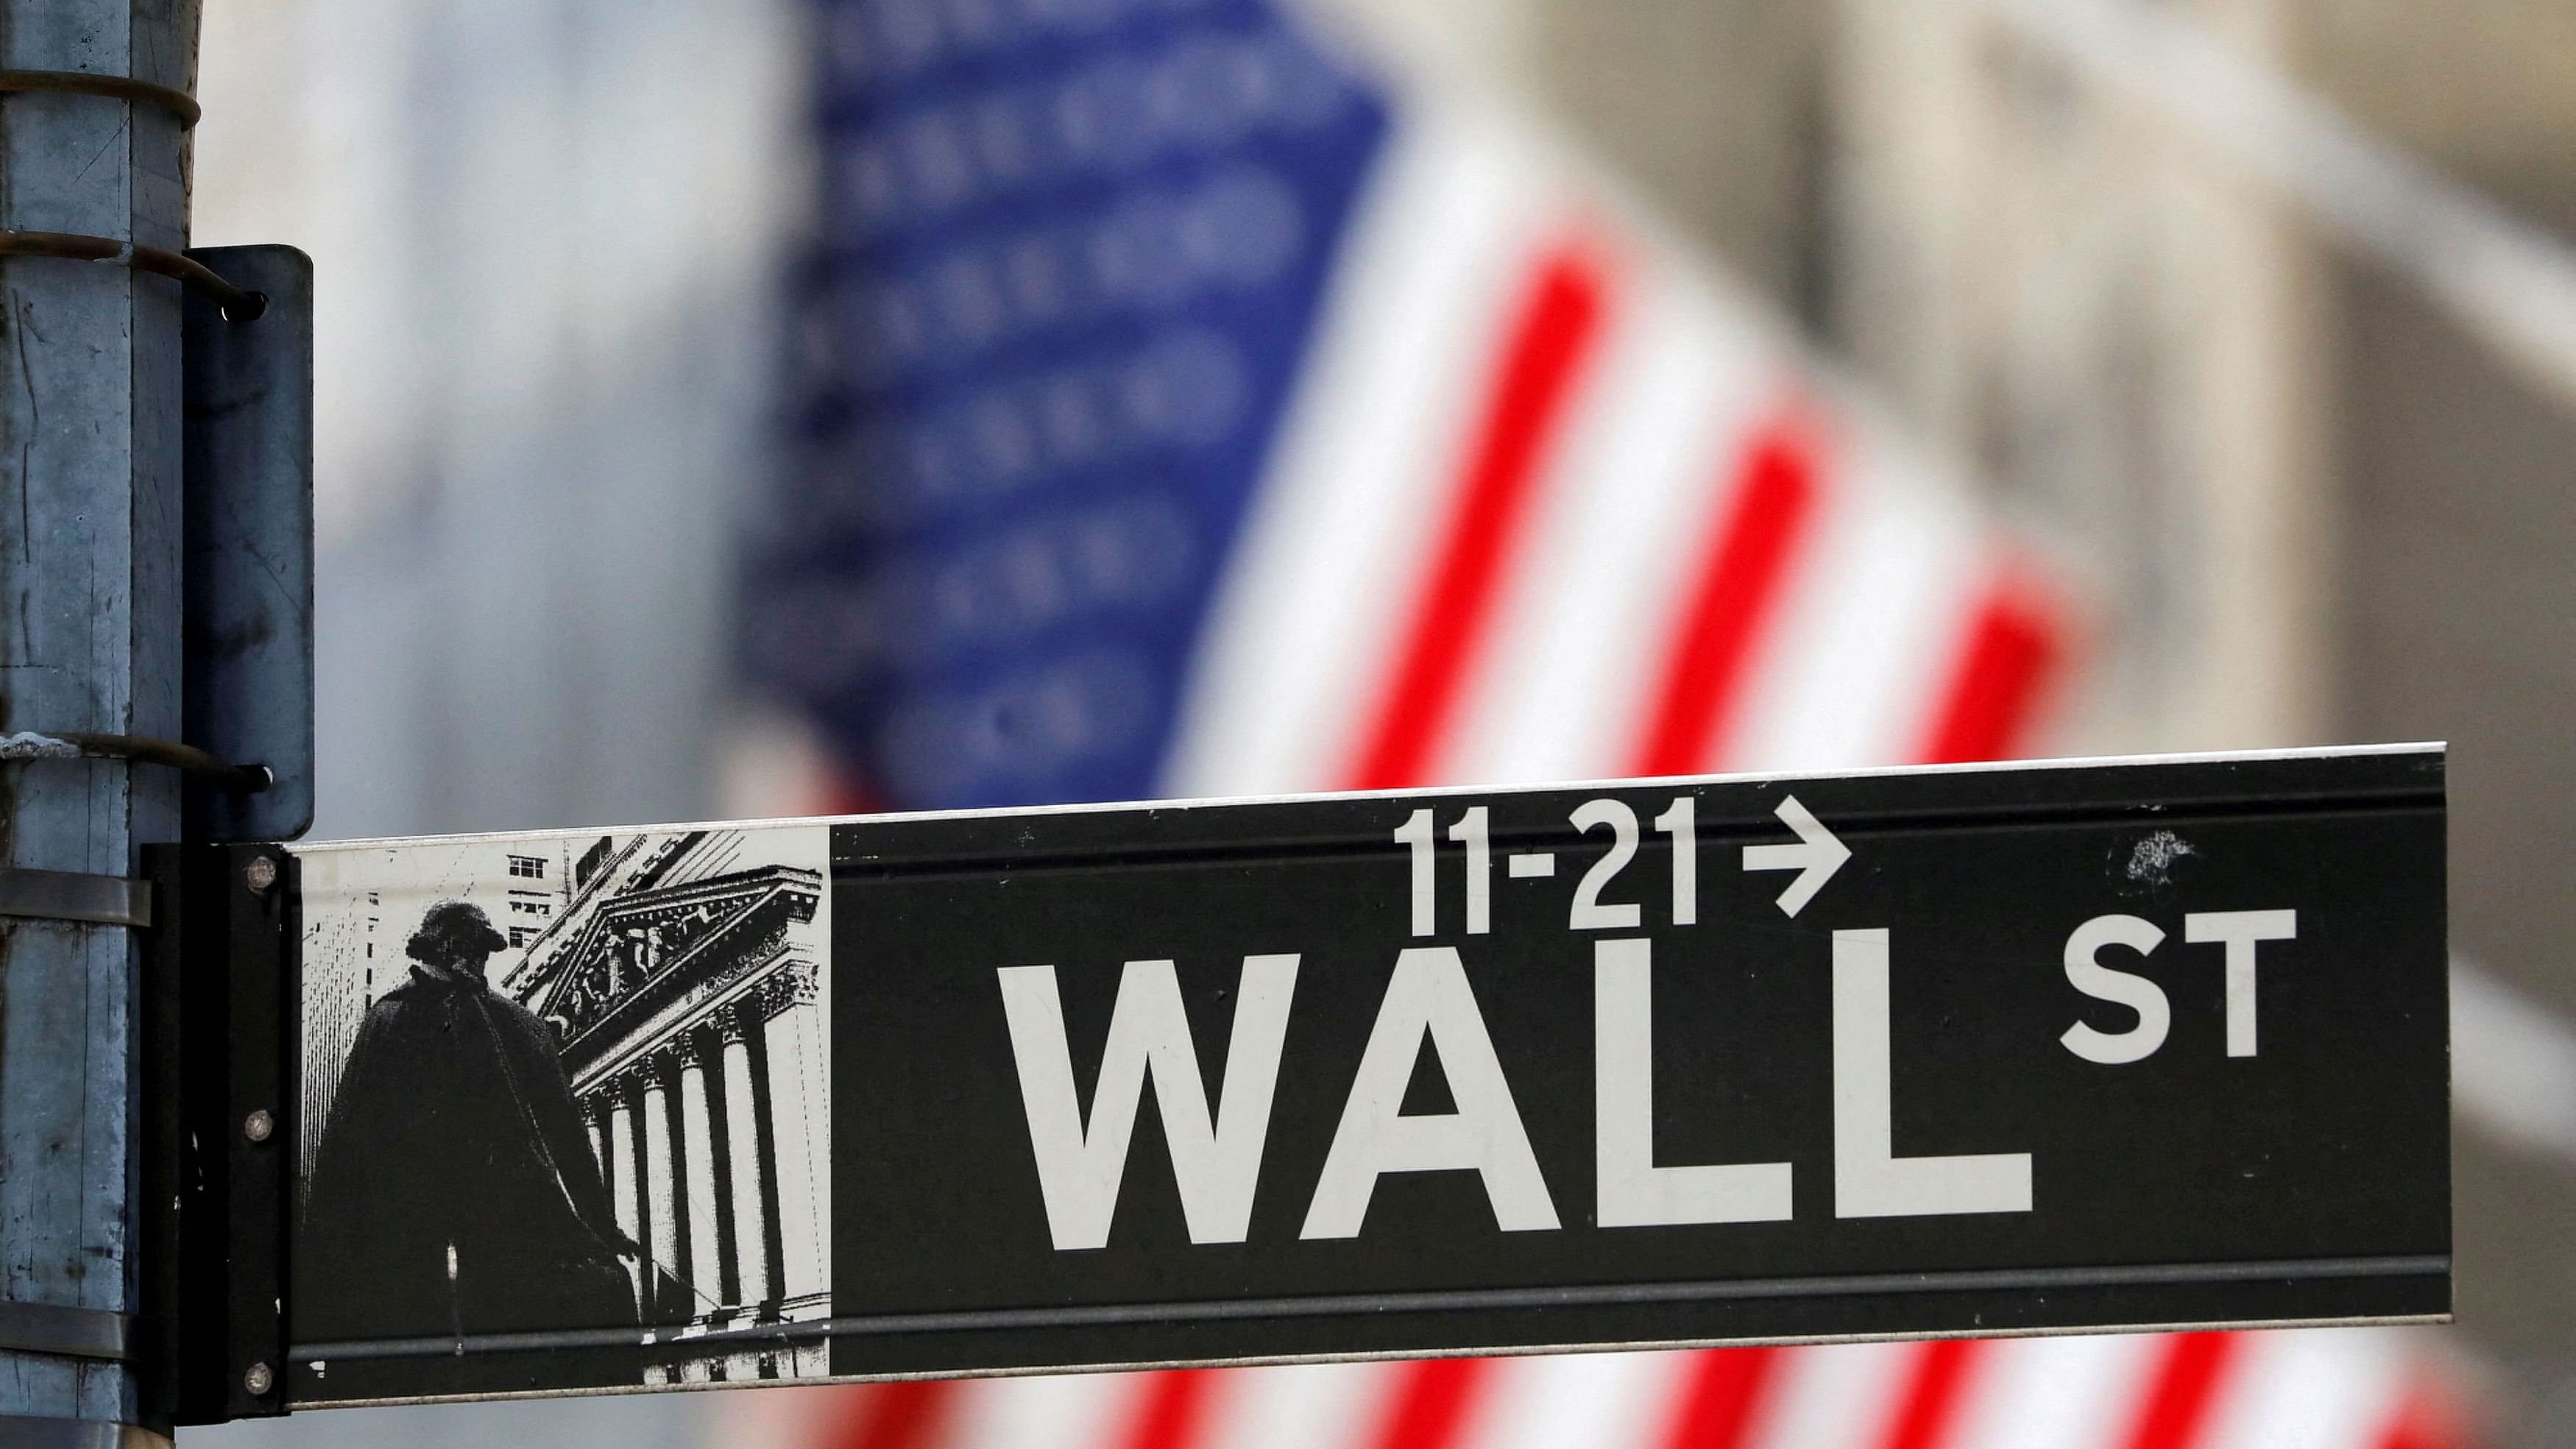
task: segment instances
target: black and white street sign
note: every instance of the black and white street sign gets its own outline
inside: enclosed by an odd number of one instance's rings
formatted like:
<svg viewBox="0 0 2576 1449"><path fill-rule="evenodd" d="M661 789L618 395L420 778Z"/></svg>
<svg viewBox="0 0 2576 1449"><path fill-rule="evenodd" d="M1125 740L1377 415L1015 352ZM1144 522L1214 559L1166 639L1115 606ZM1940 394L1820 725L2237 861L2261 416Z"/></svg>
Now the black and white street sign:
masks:
<svg viewBox="0 0 2576 1449"><path fill-rule="evenodd" d="M303 930L287 1398L295 1404L630 1385L1709 1342L2443 1317L2450 1305L2443 755L2435 748L1735 778L355 843L299 848Z"/></svg>

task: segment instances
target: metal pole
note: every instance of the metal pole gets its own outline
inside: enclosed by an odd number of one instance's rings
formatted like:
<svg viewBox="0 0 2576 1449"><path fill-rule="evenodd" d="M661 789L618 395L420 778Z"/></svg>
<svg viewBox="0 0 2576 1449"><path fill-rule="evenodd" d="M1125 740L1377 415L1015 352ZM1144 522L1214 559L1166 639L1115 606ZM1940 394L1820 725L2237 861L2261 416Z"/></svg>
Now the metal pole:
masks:
<svg viewBox="0 0 2576 1449"><path fill-rule="evenodd" d="M136 268L129 249L99 262L36 254L0 259L0 730L180 736L181 282ZM0 914L0 1323L12 1348L0 1349L0 1437L12 1443L100 1446L134 1442L146 1413L133 1364L102 1344L121 1326L130 1345L137 1301L137 937L128 925ZM0 0L0 227L177 250L188 243L188 106L151 87L191 90L195 76L199 0ZM173 769L122 759L36 759L0 764L0 866L113 878L137 876L140 845L179 838L179 779ZM57 1335L82 1324L100 1330L86 1342ZM80 77L120 77L146 87L95 84ZM34 1341L75 1351L30 1351Z"/></svg>

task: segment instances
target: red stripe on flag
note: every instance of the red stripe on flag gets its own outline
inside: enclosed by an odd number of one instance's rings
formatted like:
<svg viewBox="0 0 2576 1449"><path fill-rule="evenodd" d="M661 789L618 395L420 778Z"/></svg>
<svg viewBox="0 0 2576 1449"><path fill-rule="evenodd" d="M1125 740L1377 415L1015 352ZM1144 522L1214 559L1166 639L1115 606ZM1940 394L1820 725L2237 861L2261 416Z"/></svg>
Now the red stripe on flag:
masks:
<svg viewBox="0 0 2576 1449"><path fill-rule="evenodd" d="M2140 1412L2123 1444L2123 1449L2191 1449L2199 1443L2220 1383L2241 1345L2234 1334L2202 1332L2166 1335Z"/></svg>
<svg viewBox="0 0 2576 1449"><path fill-rule="evenodd" d="M2419 1382L2409 1390L2392 1419L2370 1449L2467 1449L2481 1438L2470 1428L2469 1417L2454 1397L2419 1377Z"/></svg>
<svg viewBox="0 0 2576 1449"><path fill-rule="evenodd" d="M1486 1359L1438 1359L1413 1362L1403 1366L1386 1415L1377 1434L1368 1441L1368 1449L1453 1449L1461 1437L1474 1399L1491 1378L1494 1362Z"/></svg>
<svg viewBox="0 0 2576 1449"><path fill-rule="evenodd" d="M926 1449L943 1437L963 1385L955 1381L932 1380L887 1383L839 1392L839 1399L823 1417L834 1427L823 1436L824 1449Z"/></svg>
<svg viewBox="0 0 2576 1449"><path fill-rule="evenodd" d="M1186 1449L1198 1442L1217 1383L1218 1370L1166 1370L1147 1375L1139 1386L1137 1412L1119 1443L1119 1449Z"/></svg>
<svg viewBox="0 0 2576 1449"><path fill-rule="evenodd" d="M1751 1442L1752 1425L1778 1375L1784 1350L1772 1348L1702 1350L1692 1357L1680 1404L1659 1449L1741 1449Z"/></svg>
<svg viewBox="0 0 2576 1449"><path fill-rule="evenodd" d="M1983 1357L1988 1345L1978 1340L1952 1339L1927 1342L1917 1351L1908 1380L1882 1442L1881 1449L1944 1449L1964 1404L1965 1392L1976 1364Z"/></svg>
<svg viewBox="0 0 2576 1449"><path fill-rule="evenodd" d="M1454 509L1376 717L1349 777L1353 788L1396 788L1424 783L1448 732L1467 674L1501 592L1505 563L1526 526L1542 454L1563 423L1576 377L1597 347L1609 284L1600 258L1584 246L1567 242L1546 253L1524 295L1487 394L1488 402L1459 481Z"/></svg>
<svg viewBox="0 0 2576 1449"><path fill-rule="evenodd" d="M1918 755L1922 763L1981 761L2008 757L2018 749L2043 694L2061 664L2067 643L2056 611L2037 589L2015 577L1994 584L1974 610L1959 662L1942 695L1934 725Z"/></svg>
<svg viewBox="0 0 2576 1449"><path fill-rule="evenodd" d="M1814 512L1818 489L1818 444L1802 418L1789 415L1766 425L1751 438L1740 461L1733 504L1721 512L1664 675L1665 681L1637 756L1634 774L1683 775L1715 763L1724 756L1722 735L1742 695L1745 668L1762 625L1773 614L1789 564Z"/></svg>
<svg viewBox="0 0 2576 1449"><path fill-rule="evenodd" d="M805 814L830 816L881 813L893 808L873 788L857 776L835 769L823 782L818 797L809 802Z"/></svg>

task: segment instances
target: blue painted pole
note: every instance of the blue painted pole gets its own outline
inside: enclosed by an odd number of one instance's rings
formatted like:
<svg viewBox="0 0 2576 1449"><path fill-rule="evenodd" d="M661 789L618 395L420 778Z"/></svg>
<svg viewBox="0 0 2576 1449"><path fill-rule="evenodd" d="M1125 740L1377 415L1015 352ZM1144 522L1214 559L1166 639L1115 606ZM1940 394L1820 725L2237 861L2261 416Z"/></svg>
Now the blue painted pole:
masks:
<svg viewBox="0 0 2576 1449"><path fill-rule="evenodd" d="M183 249L189 216L188 138L197 46L197 0L0 0L0 317L0 730L180 737L181 283L139 264L131 248ZM103 1344L130 1327L137 1304L137 931L130 925L46 915L43 894L20 888L0 920L0 1343L0 1440L13 1444L102 1446L148 1442L134 1367ZM110 883L138 875L140 846L179 838L179 780L173 769L119 759L33 758L0 763L0 875L26 888L38 870ZM105 238L124 246L100 260L81 260L65 238Z"/></svg>

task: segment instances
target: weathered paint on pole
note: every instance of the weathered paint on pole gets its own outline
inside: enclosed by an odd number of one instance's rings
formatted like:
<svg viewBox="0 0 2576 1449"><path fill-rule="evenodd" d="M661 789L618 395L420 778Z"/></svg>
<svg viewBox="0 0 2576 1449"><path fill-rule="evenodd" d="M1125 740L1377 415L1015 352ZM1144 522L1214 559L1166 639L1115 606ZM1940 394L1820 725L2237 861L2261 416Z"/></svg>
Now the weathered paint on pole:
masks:
<svg viewBox="0 0 2576 1449"><path fill-rule="evenodd" d="M180 283L117 263L16 256L0 263L0 683L0 729L114 733L176 738L180 734ZM0 1298L130 1314L138 1297L134 1255L137 934L124 926L0 918ZM188 241L188 139L179 116L150 101L56 90L0 96L0 225L180 249ZM132 877L141 844L178 838L179 781L169 768L79 758L0 765L0 865ZM194 88L197 0L0 0L0 68L129 77L184 90ZM144 1412L131 1366L107 1360L0 1351L0 1414L133 1424Z"/></svg>

